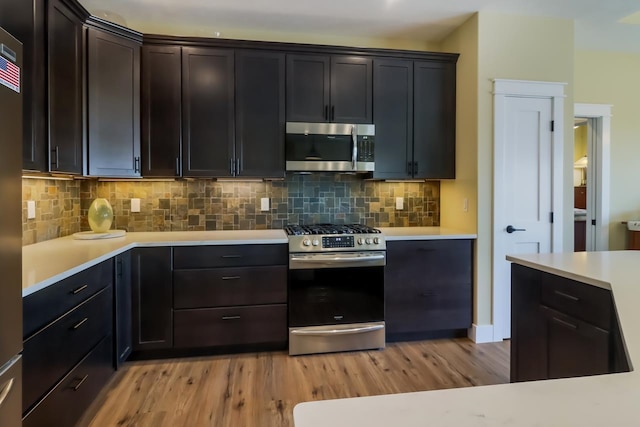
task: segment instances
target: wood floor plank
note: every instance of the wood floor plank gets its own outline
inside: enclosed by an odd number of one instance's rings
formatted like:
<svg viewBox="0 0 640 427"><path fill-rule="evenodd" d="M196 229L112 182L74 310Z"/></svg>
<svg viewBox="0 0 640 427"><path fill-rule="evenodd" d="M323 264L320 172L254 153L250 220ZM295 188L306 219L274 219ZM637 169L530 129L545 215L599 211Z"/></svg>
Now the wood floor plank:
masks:
<svg viewBox="0 0 640 427"><path fill-rule="evenodd" d="M102 394L97 403L100 407L90 422L89 427L253 427L293 427L292 412L295 404L306 401L386 394L503 383L509 382L509 343L475 344L467 339L421 341L389 344L383 351L367 351L290 357L284 352L273 352L137 362L127 363L107 392Z"/></svg>

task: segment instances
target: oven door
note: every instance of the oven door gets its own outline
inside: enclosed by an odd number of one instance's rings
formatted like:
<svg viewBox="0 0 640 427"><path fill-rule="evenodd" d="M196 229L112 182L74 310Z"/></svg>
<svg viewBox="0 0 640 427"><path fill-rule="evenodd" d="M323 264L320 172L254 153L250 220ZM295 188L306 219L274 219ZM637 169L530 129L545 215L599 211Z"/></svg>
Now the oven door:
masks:
<svg viewBox="0 0 640 427"><path fill-rule="evenodd" d="M294 254L290 256L289 271L289 327L296 327L357 324L384 321L384 274L385 252L374 252L355 252L311 254Z"/></svg>

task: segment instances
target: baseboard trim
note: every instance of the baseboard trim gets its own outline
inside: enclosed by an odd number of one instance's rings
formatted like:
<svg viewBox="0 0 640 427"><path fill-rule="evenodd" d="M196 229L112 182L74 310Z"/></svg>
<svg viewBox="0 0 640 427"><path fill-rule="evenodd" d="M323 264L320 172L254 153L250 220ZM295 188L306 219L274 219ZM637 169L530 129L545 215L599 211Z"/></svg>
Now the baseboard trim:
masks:
<svg viewBox="0 0 640 427"><path fill-rule="evenodd" d="M477 325L474 323L471 328L468 329L468 337L476 343L484 343L495 342L494 337L494 328L492 324L486 325Z"/></svg>

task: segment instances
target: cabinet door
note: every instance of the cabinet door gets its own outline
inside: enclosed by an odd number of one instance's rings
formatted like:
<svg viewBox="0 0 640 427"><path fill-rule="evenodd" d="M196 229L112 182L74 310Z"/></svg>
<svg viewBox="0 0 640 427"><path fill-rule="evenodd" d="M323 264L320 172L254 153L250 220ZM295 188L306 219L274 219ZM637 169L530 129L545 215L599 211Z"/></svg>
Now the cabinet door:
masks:
<svg viewBox="0 0 640 427"><path fill-rule="evenodd" d="M346 56L332 56L331 61L331 96L330 121L341 123L372 123L372 78L373 62L370 58Z"/></svg>
<svg viewBox="0 0 640 427"><path fill-rule="evenodd" d="M411 178L411 169L413 138L413 61L378 59L374 59L374 87L373 94L375 107L374 111L375 139L375 165L374 178L387 179L402 179Z"/></svg>
<svg viewBox="0 0 640 427"><path fill-rule="evenodd" d="M547 378L547 346L546 323L544 317L540 315L541 285L542 275L540 271L515 264L511 265L511 328L512 334L510 359L511 373L510 382L541 380Z"/></svg>
<svg viewBox="0 0 640 427"><path fill-rule="evenodd" d="M548 378L552 379L601 374L609 373L610 338L608 332L544 306L539 306L546 321L548 342L547 346Z"/></svg>
<svg viewBox="0 0 640 427"><path fill-rule="evenodd" d="M139 100L140 44L130 40L94 29L88 29L88 169L89 175L120 177L140 177L140 153Z"/></svg>
<svg viewBox="0 0 640 427"><path fill-rule="evenodd" d="M155 248L137 248L132 250L132 305L133 333L133 351L171 348L173 344L172 323L172 274L171 263L172 253L170 247L159 247Z"/></svg>
<svg viewBox="0 0 640 427"><path fill-rule="evenodd" d="M329 122L330 112L330 57L317 55L287 55L287 110L286 115L287 121L300 122Z"/></svg>
<svg viewBox="0 0 640 427"><path fill-rule="evenodd" d="M227 49L193 48L184 47L182 65L183 121L183 176L229 177L235 172L234 140L234 51Z"/></svg>
<svg viewBox="0 0 640 427"><path fill-rule="evenodd" d="M82 153L82 59L82 24L76 15L59 0L50 0L48 14L48 66L49 110L49 140L50 160L49 165L51 171L81 174L83 162Z"/></svg>
<svg viewBox="0 0 640 427"><path fill-rule="evenodd" d="M456 85L455 64L438 62L415 62L414 67L414 155L413 172L414 178L427 178L434 179L455 178L455 91Z"/></svg>
<svg viewBox="0 0 640 427"><path fill-rule="evenodd" d="M387 334L401 337L404 334L414 334L418 338L420 333L443 330L451 330L467 328L471 326L472 306L472 242L468 240L447 240L445 241L400 241L387 243L387 265L385 269L385 296L386 312L385 317Z"/></svg>
<svg viewBox="0 0 640 427"><path fill-rule="evenodd" d="M23 65L21 70L23 101L23 121L22 125L23 133L22 155L23 161L22 168L26 170L39 171L47 171L47 132L46 125L47 121L46 86L46 28L45 23L47 12L46 5L43 0L21 1L1 0L0 5L0 26L10 33L23 44Z"/></svg>
<svg viewBox="0 0 640 427"><path fill-rule="evenodd" d="M131 260L131 252L128 251L115 257L115 278L114 282L115 300L115 325L114 329L115 339L115 364L117 369L128 358L132 351L132 313Z"/></svg>
<svg viewBox="0 0 640 427"><path fill-rule="evenodd" d="M181 120L181 48L173 46L169 47L161 46L143 46L142 51L142 160L143 164L142 173L144 177L169 177L180 176Z"/></svg>
<svg viewBox="0 0 640 427"><path fill-rule="evenodd" d="M254 51L236 51L236 156L238 163L236 169L236 176L263 177L285 177L284 143L285 113L285 54Z"/></svg>

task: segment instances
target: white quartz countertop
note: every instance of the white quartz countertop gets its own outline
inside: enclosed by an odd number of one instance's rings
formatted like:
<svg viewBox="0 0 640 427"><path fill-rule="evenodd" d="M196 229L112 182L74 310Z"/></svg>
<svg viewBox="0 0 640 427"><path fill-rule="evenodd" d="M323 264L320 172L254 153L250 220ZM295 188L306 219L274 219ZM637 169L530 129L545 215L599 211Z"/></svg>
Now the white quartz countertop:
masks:
<svg viewBox="0 0 640 427"><path fill-rule="evenodd" d="M171 232L136 232L128 233L123 237L109 239L87 240L76 240L69 236L23 247L22 276L22 293L24 297L83 270L97 264L134 247L176 246L243 244L285 244L289 242L283 230L235 230L233 231L193 231Z"/></svg>
<svg viewBox="0 0 640 427"><path fill-rule="evenodd" d="M627 373L466 388L300 403L294 409L295 427L389 427L488 427L501 426L524 427L567 427L640 426L640 372L634 371ZM640 251L621 251L617 252L587 252L508 256L509 261L569 278L612 290L625 345L631 366L640 366L640 260Z"/></svg>
<svg viewBox="0 0 640 427"><path fill-rule="evenodd" d="M438 227L381 227L377 228L384 234L386 241L405 240L429 240L462 239L476 239L477 235L446 228Z"/></svg>

